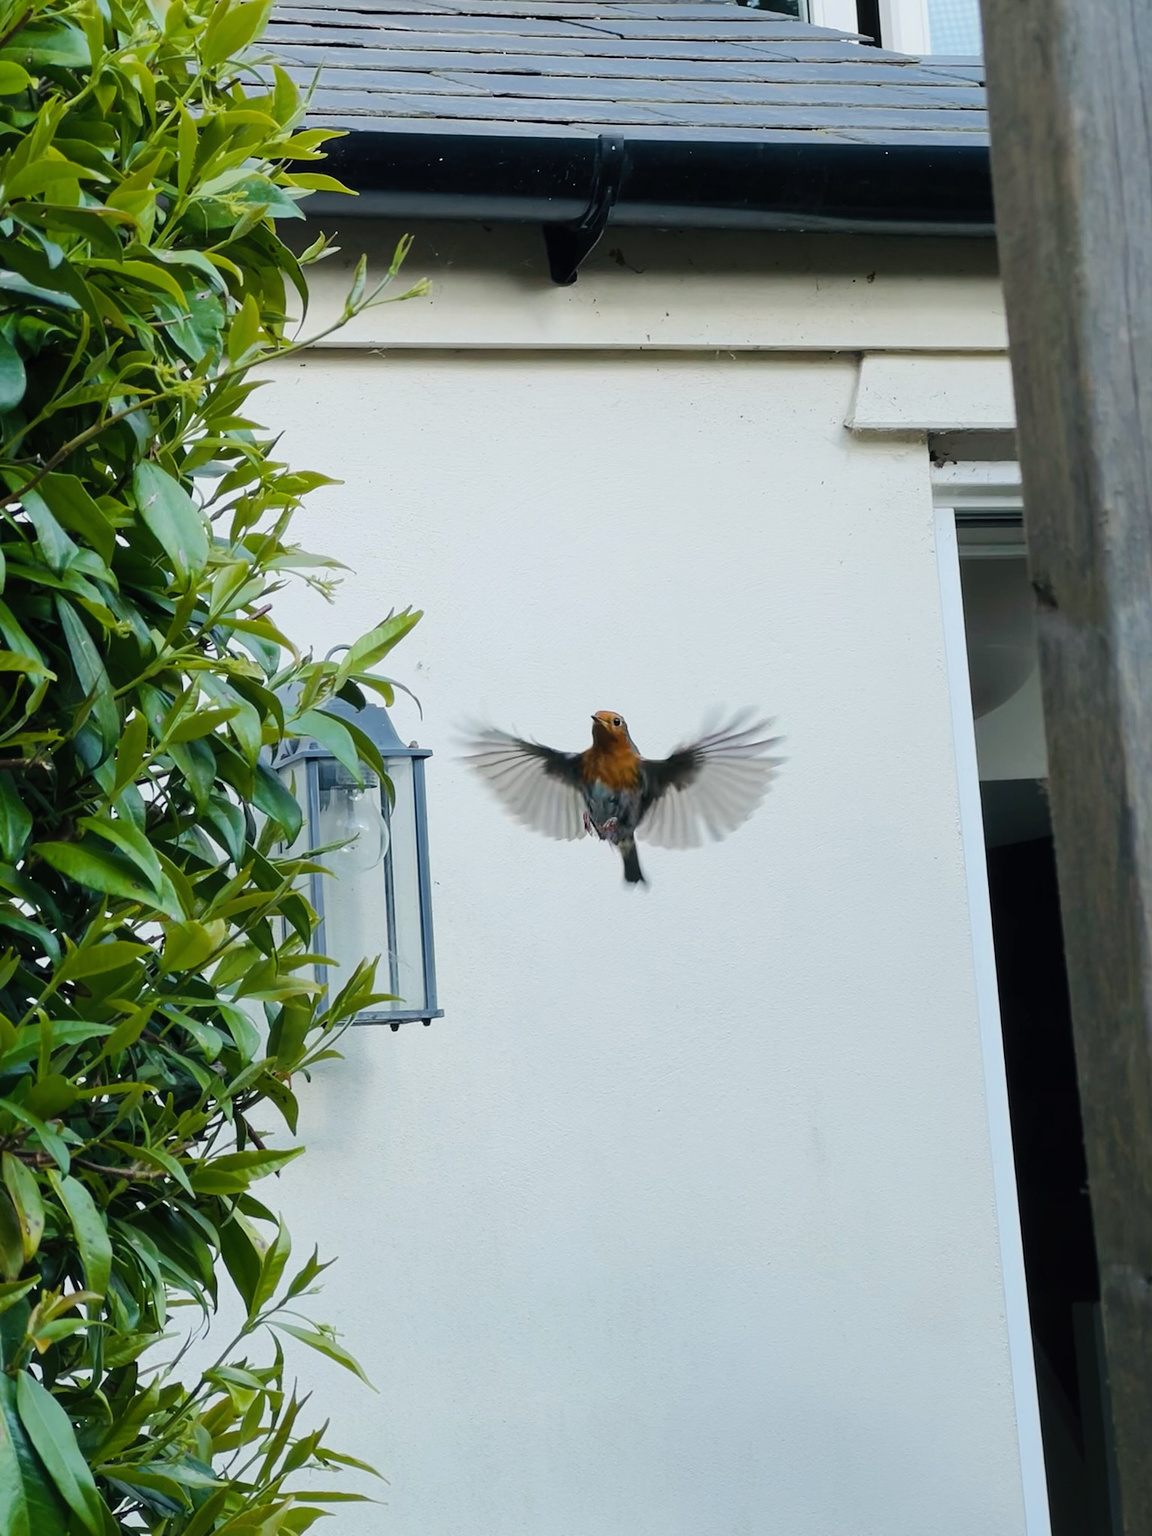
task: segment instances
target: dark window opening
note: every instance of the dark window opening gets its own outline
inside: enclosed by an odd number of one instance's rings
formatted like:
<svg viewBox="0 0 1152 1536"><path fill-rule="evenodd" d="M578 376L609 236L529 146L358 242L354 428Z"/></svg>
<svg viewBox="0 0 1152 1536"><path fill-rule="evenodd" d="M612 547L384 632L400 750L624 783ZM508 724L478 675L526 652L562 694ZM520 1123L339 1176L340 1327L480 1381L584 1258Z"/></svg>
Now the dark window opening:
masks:
<svg viewBox="0 0 1152 1536"><path fill-rule="evenodd" d="M1107 1392L1100 1336L1099 1287L1054 849L1045 780L1046 764L1032 600L1018 513L977 502L957 514L969 682L975 724L992 925L1021 1233L1053 1536L1119 1536L1109 1440Z"/></svg>
<svg viewBox="0 0 1152 1536"><path fill-rule="evenodd" d="M1008 780L983 784L990 894L1024 1256L1035 1356L1053 1536L1115 1536L1099 1338L1099 1292L1053 845L1046 829L1041 787L1033 781Z"/></svg>
<svg viewBox="0 0 1152 1536"><path fill-rule="evenodd" d="M874 46L881 46L881 30L879 0L857 0L857 29L868 44Z"/></svg>

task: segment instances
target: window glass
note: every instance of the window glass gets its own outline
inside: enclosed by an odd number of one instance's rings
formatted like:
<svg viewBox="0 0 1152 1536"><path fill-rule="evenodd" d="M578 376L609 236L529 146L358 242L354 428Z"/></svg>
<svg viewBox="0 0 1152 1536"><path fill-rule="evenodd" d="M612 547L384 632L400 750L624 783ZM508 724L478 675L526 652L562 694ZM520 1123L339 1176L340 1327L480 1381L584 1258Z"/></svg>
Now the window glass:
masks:
<svg viewBox="0 0 1152 1536"><path fill-rule="evenodd" d="M982 55L982 39L978 0L927 0L928 8L931 49L932 55L977 56Z"/></svg>

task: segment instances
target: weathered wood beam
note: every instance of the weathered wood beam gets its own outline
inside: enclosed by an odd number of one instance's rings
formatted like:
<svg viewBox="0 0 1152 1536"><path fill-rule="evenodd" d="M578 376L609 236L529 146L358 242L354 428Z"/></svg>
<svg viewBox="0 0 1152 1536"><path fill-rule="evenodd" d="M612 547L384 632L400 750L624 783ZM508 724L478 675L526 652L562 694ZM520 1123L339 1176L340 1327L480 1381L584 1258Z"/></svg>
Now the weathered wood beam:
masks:
<svg viewBox="0 0 1152 1536"><path fill-rule="evenodd" d="M1125 1536L1152 1536L1152 4L1147 0L982 0L991 123L993 179L1016 397L1029 559L1036 596L1053 817L1098 1258L1114 1440Z"/></svg>

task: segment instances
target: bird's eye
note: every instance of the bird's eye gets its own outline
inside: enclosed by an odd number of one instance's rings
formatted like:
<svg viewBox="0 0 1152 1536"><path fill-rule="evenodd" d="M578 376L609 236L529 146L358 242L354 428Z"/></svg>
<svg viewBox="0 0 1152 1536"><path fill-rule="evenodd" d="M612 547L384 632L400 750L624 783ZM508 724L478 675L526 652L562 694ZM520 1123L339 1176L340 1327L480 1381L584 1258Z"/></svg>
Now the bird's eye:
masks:
<svg viewBox="0 0 1152 1536"><path fill-rule="evenodd" d="M622 723L621 718L617 716L612 718L612 725L616 728L621 727Z"/></svg>

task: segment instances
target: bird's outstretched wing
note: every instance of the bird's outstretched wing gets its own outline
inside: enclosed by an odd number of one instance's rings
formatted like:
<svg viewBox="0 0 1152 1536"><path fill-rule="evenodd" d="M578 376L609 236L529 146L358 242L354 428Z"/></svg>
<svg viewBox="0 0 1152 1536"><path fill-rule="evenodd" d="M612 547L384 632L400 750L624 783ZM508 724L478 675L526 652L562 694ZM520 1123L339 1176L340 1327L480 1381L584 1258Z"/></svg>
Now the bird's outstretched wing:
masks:
<svg viewBox="0 0 1152 1536"><path fill-rule="evenodd" d="M746 712L719 729L712 729L696 741L678 748L664 760L644 759L645 798L650 801L638 824L637 835L653 845L680 849L702 845L705 833L718 841L748 819L765 794L783 758L769 754L782 738L770 736L771 720L750 721Z"/></svg>
<svg viewBox="0 0 1152 1536"><path fill-rule="evenodd" d="M465 760L489 785L507 809L519 822L557 840L574 840L584 835L583 804L579 767L581 754L564 752L488 727L472 728L466 739Z"/></svg>

